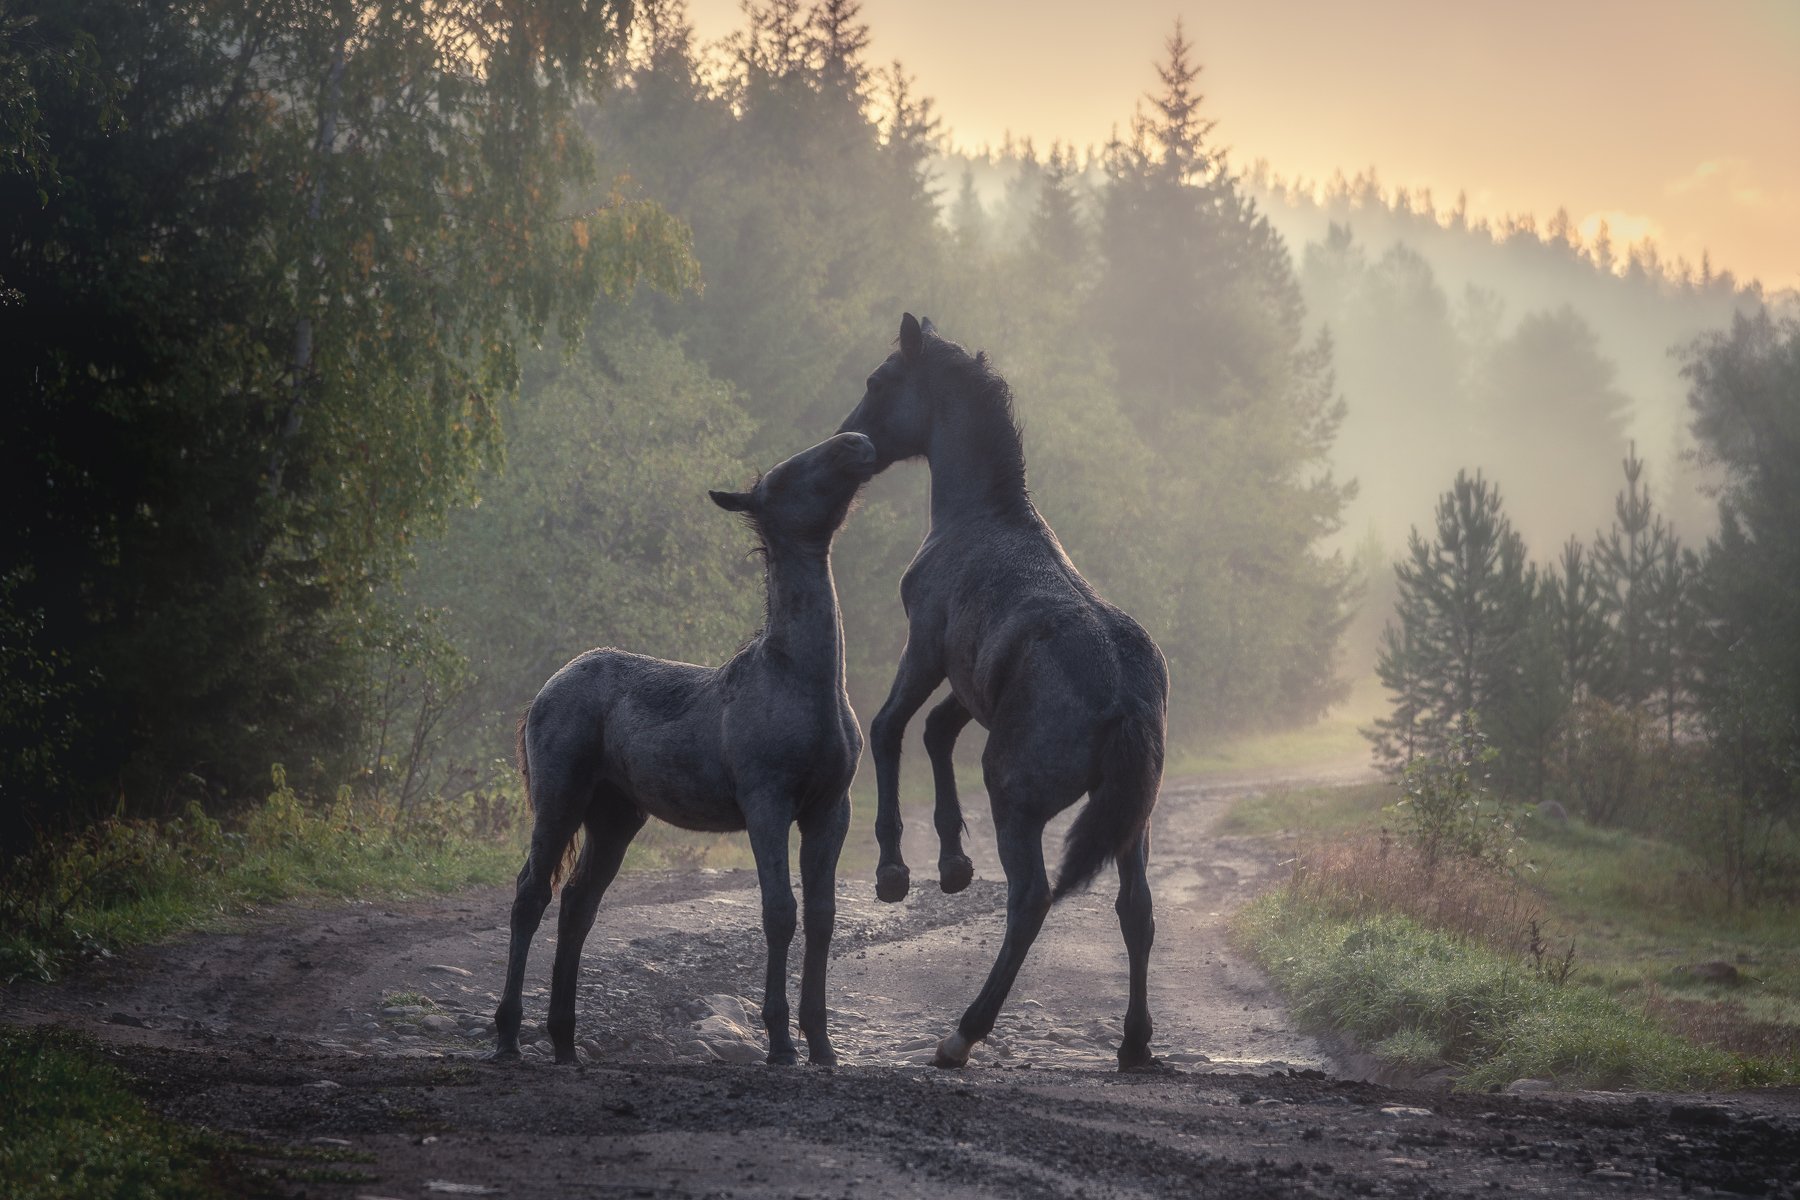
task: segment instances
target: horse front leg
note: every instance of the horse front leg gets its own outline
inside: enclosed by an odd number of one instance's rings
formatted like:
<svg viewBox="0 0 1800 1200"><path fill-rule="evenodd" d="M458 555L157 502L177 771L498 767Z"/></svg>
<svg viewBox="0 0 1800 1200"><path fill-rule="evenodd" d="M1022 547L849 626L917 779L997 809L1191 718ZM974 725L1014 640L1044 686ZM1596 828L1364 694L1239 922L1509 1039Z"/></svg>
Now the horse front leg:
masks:
<svg viewBox="0 0 1800 1200"><path fill-rule="evenodd" d="M907 723L945 676L937 657L917 648L915 640L909 640L888 698L870 725L870 748L875 767L878 796L876 831L879 849L877 873L877 895L880 900L891 903L901 901L909 891L910 875L902 851L903 821L899 811L898 785L902 740Z"/></svg>
<svg viewBox="0 0 1800 1200"><path fill-rule="evenodd" d="M958 737L971 718L970 712L955 695L950 694L929 712L924 726L923 741L932 766L934 781L934 824L940 840L939 870L941 891L952 894L964 890L972 880L973 866L962 846L962 835L966 830L954 772L953 753Z"/></svg>
<svg viewBox="0 0 1800 1200"><path fill-rule="evenodd" d="M835 920L835 870L850 822L851 806L848 793L832 804L812 810L801 819L801 871L802 875L804 952L798 1025L808 1044L810 1062L816 1065L836 1065L838 1060L827 1033L826 975Z"/></svg>
<svg viewBox="0 0 1800 1200"><path fill-rule="evenodd" d="M788 851L788 830L791 823L791 807L785 798L766 796L748 800L744 809L760 887L767 954L762 1020L769 1039L769 1065L794 1065L798 1058L789 1027L790 1010L787 998L787 956L796 926L796 906L791 886Z"/></svg>

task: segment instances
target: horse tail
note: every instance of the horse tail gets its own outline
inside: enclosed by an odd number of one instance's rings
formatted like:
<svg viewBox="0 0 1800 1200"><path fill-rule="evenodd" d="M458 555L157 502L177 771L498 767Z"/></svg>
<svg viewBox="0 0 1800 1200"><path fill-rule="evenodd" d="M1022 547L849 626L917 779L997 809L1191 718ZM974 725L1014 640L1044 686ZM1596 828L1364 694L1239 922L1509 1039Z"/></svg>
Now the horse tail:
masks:
<svg viewBox="0 0 1800 1200"><path fill-rule="evenodd" d="M1063 858L1052 894L1052 903L1089 884L1108 863L1133 850L1147 828L1157 796L1162 773L1165 735L1161 720L1148 710L1133 708L1115 721L1101 749L1100 780L1065 837Z"/></svg>
<svg viewBox="0 0 1800 1200"><path fill-rule="evenodd" d="M527 729L531 711L528 707L520 716L517 723L515 748L516 762L524 789L527 805L535 815L536 809L536 800L533 793L527 744ZM551 868L550 885L553 890L572 869L581 852L581 839L578 835L571 838Z"/></svg>

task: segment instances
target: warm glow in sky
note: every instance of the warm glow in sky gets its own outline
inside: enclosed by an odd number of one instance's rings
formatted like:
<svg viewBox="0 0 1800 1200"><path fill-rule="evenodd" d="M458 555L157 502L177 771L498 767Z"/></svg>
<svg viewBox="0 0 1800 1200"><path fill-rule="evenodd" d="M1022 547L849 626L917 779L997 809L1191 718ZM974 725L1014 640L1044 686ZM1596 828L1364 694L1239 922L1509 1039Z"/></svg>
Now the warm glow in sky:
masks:
<svg viewBox="0 0 1800 1200"><path fill-rule="evenodd" d="M1240 167L1264 158L1276 174L1319 181L1375 166L1384 184L1431 188L1441 208L1466 189L1473 215L1534 212L1541 222L1561 206L1587 234L1605 217L1619 247L1649 232L1669 261L1710 249L1714 265L1777 287L1800 287L1800 0L1514 0L1506 5L1414 0L1261 0L1236 4L1170 0L982 4L978 0L864 0L873 62L900 59L922 95L931 96L958 147L998 144L1006 133L1097 146L1127 124L1137 98L1157 85L1152 67L1178 14L1204 68L1205 111L1219 122L1214 135ZM701 41L711 41L742 25L736 0L691 0Z"/></svg>

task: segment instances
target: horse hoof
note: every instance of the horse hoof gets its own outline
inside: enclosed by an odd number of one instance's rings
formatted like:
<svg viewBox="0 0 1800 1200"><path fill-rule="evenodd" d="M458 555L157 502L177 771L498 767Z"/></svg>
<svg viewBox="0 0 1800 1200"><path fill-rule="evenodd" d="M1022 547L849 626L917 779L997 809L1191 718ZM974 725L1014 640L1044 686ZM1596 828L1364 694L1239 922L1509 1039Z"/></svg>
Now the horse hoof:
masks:
<svg viewBox="0 0 1800 1200"><path fill-rule="evenodd" d="M517 1046L507 1047L503 1046L497 1048L487 1057L487 1061L497 1063L507 1064L518 1063L522 1061L522 1055Z"/></svg>
<svg viewBox="0 0 1800 1200"><path fill-rule="evenodd" d="M839 1065L839 1058L833 1049L827 1048L822 1051L809 1052L809 1064L816 1067L832 1068Z"/></svg>
<svg viewBox="0 0 1800 1200"><path fill-rule="evenodd" d="M890 865L878 868L877 879L877 895L879 900L889 903L895 903L904 899L908 892L910 884L910 870L903 865L897 866Z"/></svg>
<svg viewBox="0 0 1800 1200"><path fill-rule="evenodd" d="M959 1033L953 1033L941 1041L934 1057L934 1066L944 1069L959 1069L966 1066L973 1044Z"/></svg>
<svg viewBox="0 0 1800 1200"><path fill-rule="evenodd" d="M973 868L971 860L965 855L958 855L940 861L939 866L941 890L947 894L953 894L963 891L973 879Z"/></svg>
<svg viewBox="0 0 1800 1200"><path fill-rule="evenodd" d="M1152 1055L1147 1046L1134 1049L1128 1049L1122 1046L1118 1053L1120 1073L1175 1073L1175 1068L1165 1060L1159 1059Z"/></svg>
<svg viewBox="0 0 1800 1200"><path fill-rule="evenodd" d="M797 1052L791 1048L783 1051L771 1051L766 1060L768 1065L775 1066L795 1066L798 1062Z"/></svg>

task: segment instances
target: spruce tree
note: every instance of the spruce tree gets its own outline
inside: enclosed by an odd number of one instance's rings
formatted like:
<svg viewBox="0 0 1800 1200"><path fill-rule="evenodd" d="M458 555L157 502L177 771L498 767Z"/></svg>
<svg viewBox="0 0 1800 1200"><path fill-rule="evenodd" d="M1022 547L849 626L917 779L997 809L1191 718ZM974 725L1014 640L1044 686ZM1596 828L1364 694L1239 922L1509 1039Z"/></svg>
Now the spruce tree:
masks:
<svg viewBox="0 0 1800 1200"><path fill-rule="evenodd" d="M1534 590L1522 542L1502 510L1500 492L1480 475L1459 473L1450 490L1441 495L1435 514L1435 539L1427 541L1415 526L1409 536L1407 557L1395 565L1398 595L1396 621L1385 634L1376 669L1395 700L1395 713L1367 733L1382 761L1401 766L1418 754L1441 756L1463 713L1492 722L1517 695Z"/></svg>
<svg viewBox="0 0 1800 1200"><path fill-rule="evenodd" d="M1673 533L1656 509L1643 478L1644 462L1636 456L1634 441L1622 463L1626 484L1615 498L1615 519L1609 533L1597 539L1596 556L1613 630L1612 671L1607 687L1608 698L1619 704L1636 707L1647 701L1656 687L1651 612L1660 560L1673 544Z"/></svg>

